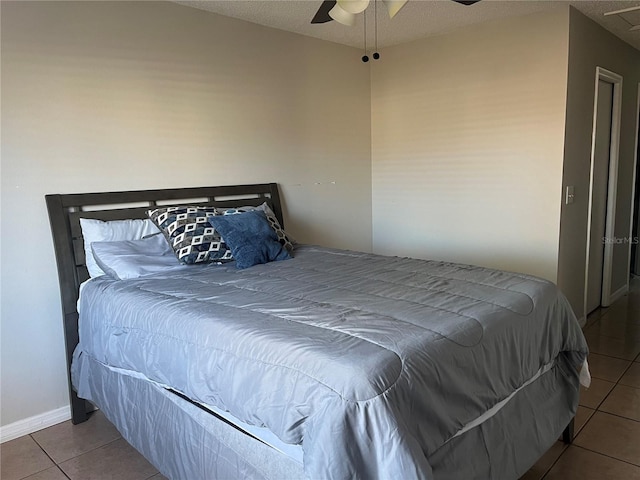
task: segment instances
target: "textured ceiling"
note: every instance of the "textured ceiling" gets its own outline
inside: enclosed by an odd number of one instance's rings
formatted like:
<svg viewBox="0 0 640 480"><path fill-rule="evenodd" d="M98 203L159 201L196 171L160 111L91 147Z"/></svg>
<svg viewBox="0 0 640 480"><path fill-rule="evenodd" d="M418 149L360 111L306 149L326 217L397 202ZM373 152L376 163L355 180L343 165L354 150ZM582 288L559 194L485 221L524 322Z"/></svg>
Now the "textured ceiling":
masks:
<svg viewBox="0 0 640 480"><path fill-rule="evenodd" d="M494 19L524 15L570 4L614 34L640 50L640 30L630 31L633 25L640 25L640 10L619 15L605 16L604 13L640 5L640 0L568 0L484 0L472 6L464 6L450 0L410 0L393 20L389 19L383 4L377 5L377 28L378 46L381 48L451 31L461 27ZM356 47L363 47L363 14L358 15L355 26L347 27L334 21L324 24L310 24L311 19L323 0L176 0L177 3L271 27ZM366 11L368 45L374 44L374 3Z"/></svg>

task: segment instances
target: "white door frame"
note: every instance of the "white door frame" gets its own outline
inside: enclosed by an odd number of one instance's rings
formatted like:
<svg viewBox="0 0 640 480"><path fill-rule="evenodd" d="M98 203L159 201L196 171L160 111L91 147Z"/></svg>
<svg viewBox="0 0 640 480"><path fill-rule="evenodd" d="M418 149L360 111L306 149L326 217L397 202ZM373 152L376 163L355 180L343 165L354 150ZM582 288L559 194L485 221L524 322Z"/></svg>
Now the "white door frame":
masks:
<svg viewBox="0 0 640 480"><path fill-rule="evenodd" d="M584 309L585 319L587 314L587 302L588 280L591 224L593 192L596 133L596 121L598 98L598 82L602 80L613 84L613 97L610 150L609 155L609 171L606 214L605 235L604 255L601 306L609 306L611 302L611 282L615 219L619 155L619 148L622 96L622 89L623 77L601 67L596 67L591 153L590 164L590 175L588 208L586 254L585 266Z"/></svg>
<svg viewBox="0 0 640 480"><path fill-rule="evenodd" d="M638 239L632 238L634 221L637 214L634 208L635 204L636 186L638 155L638 147L640 128L640 81L638 85L637 106L635 118L636 118L634 150L633 178L631 199L631 206L630 211L631 213L629 231L629 241L628 262L627 279L629 279L631 274L631 251L633 243ZM636 263L639 264L640 254L640 246L636 250ZM627 291L629 285L627 282Z"/></svg>

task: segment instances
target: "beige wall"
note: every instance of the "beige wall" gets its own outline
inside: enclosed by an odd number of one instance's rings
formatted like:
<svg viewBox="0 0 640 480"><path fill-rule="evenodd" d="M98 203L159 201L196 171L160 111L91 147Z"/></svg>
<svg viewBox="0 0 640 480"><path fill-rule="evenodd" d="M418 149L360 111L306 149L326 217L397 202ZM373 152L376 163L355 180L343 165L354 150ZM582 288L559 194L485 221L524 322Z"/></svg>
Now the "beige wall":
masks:
<svg viewBox="0 0 640 480"><path fill-rule="evenodd" d="M563 185L575 185L575 203L562 207L558 272L558 283L569 299L577 315L584 316L584 293L590 166L596 67L601 67L623 76L622 110L615 226L615 238L629 237L635 146L638 83L640 79L640 52L606 31L572 7L570 11L570 30L568 88L564 162ZM615 292L628 285L629 244L621 243L614 247L611 291Z"/></svg>
<svg viewBox="0 0 640 480"><path fill-rule="evenodd" d="M2 2L2 162L1 329L2 426L68 405L62 327L56 269L44 198L45 194L279 181L284 202L286 226L300 241L371 251L370 97L368 68L363 68L358 50L271 29L168 3L142 2Z"/></svg>
<svg viewBox="0 0 640 480"><path fill-rule="evenodd" d="M372 64L372 137L373 251L475 264L534 274L556 281L563 152L568 40L568 9L560 8L550 13L538 14L477 25L439 37L425 39L385 50L382 61Z"/></svg>

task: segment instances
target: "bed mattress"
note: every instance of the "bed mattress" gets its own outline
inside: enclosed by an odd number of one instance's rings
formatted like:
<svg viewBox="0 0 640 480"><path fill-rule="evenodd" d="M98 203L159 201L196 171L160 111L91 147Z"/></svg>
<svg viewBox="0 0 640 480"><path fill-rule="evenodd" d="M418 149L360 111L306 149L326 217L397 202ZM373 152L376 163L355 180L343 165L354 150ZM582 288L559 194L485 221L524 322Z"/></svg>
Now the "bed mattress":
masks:
<svg viewBox="0 0 640 480"><path fill-rule="evenodd" d="M578 324L565 298L552 283L537 278L464 265L374 255L301 245L292 259L237 271L232 264L201 266L119 282L102 276L90 281L82 291L78 357L85 355L103 365L139 373L156 383L168 385L194 400L227 411L244 422L269 429L285 443L303 445L305 473L311 478L432 478L431 462L465 427L522 388L546 366L553 366L553 375L570 384L578 396L578 368L586 358L587 347Z"/></svg>

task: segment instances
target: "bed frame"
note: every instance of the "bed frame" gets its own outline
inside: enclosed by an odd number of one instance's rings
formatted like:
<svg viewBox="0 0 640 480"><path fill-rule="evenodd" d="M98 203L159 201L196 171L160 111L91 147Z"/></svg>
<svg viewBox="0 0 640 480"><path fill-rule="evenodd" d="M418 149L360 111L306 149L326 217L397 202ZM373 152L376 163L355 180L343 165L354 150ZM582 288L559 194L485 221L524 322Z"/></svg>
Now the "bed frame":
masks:
<svg viewBox="0 0 640 480"><path fill-rule="evenodd" d="M266 201L274 212L280 223L284 227L281 203L277 183L118 192L53 195L45 195L52 232L59 279L68 366L70 370L74 350L79 341L77 304L80 285L89 278L85 263L84 246L79 218L110 220L147 218L146 211L155 206L182 204L207 205L228 208L249 205L257 206ZM269 474L262 475L261 467L253 470L256 477L274 479L303 477L300 465L296 464L291 467L291 461L288 457L253 439L242 440L248 435L223 424L184 399L169 392L151 392L150 395L161 396L166 404L182 402L180 406L173 407L175 413L190 412L185 414L187 420L195 419L198 423L213 425L217 430L203 430L203 435L211 434L211 438L226 436L227 446L232 445L226 452L234 457L238 465L257 451L258 460L247 461L248 468L260 465L264 458L274 460L268 466ZM68 369L72 417L72 423L77 424L87 420L89 411L95 408L87 401L80 398L71 383L71 375ZM135 412L125 411L124 416L131 419L131 425L125 423L124 430L130 427L144 430L151 439L161 426L155 424L137 425ZM464 462L464 451L480 440L469 435L457 438L460 442L456 448L462 457L455 461ZM133 445L152 462L158 461L156 444ZM562 434L562 440L566 443L572 442L575 422L571 420ZM166 451L182 447L184 439L176 438ZM114 414L108 404L100 407L107 413ZM162 438L168 438L180 432L168 432ZM520 439L520 444L526 449L526 439ZM206 468L216 468L215 464L209 463ZM135 387L151 388L150 384ZM554 412L549 414L554 418L558 418ZM222 476L228 476L228 470L223 472ZM182 477L179 473L173 473L178 478Z"/></svg>
<svg viewBox="0 0 640 480"><path fill-rule="evenodd" d="M284 229L282 210L277 183L242 185L201 187L173 189L74 194L54 194L45 196L53 238L60 287L68 373L71 366L72 355L79 341L77 304L80 284L90 278L86 267L83 238L79 218L99 219L107 221L112 220L147 218L147 211L152 207L166 205L192 204L230 208L249 205L257 206L267 201ZM73 425L88 420L88 410L94 409L84 400L79 398L71 383L70 375L68 375Z"/></svg>

